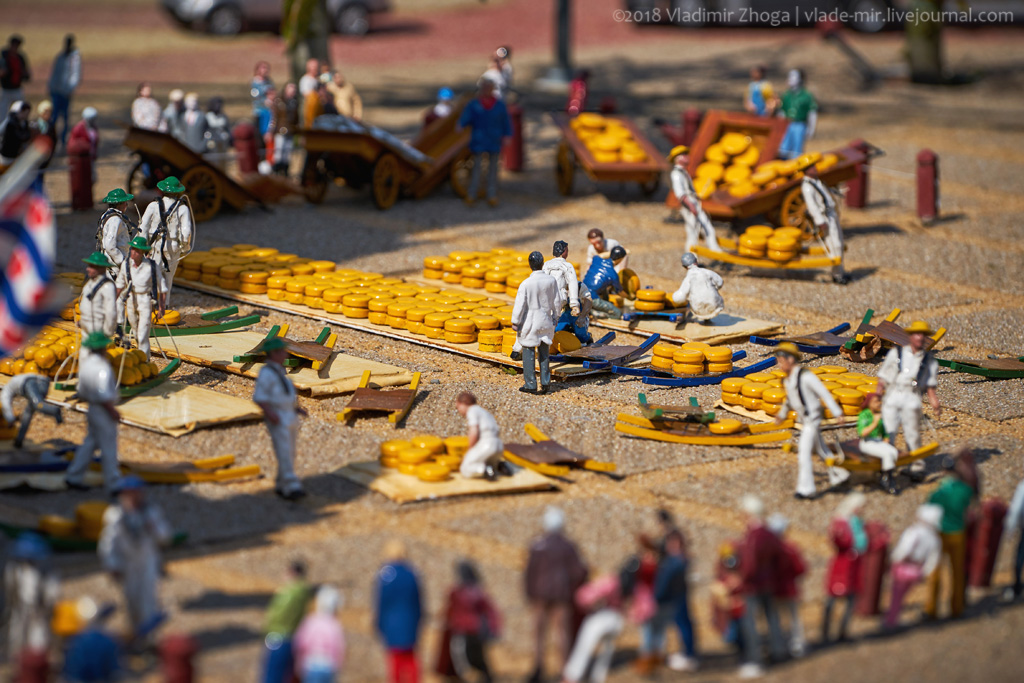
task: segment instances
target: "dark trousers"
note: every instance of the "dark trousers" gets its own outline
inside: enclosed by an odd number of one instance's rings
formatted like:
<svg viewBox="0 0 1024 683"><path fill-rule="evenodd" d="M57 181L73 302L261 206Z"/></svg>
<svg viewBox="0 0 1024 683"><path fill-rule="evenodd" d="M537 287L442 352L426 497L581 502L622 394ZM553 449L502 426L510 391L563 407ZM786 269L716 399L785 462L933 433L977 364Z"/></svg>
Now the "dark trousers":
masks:
<svg viewBox="0 0 1024 683"><path fill-rule="evenodd" d="M450 643L450 647L452 662L458 678L462 681L470 680L471 671L478 671L481 675L480 680L490 682L493 678L487 661L485 649L485 641L477 635L468 634L464 635L452 635Z"/></svg>
<svg viewBox="0 0 1024 683"><path fill-rule="evenodd" d="M688 604L688 595L684 595L677 605L676 611L674 617L674 621L680 632L681 639L686 656L691 657L696 657L694 632Z"/></svg>
<svg viewBox="0 0 1024 683"><path fill-rule="evenodd" d="M523 358L524 386L531 391L537 391L536 363L539 359L540 371L540 383L542 388L547 388L550 383L549 354L549 344L541 343L537 348L524 346L522 350Z"/></svg>
<svg viewBox="0 0 1024 683"><path fill-rule="evenodd" d="M835 602L838 600L845 600L846 604L844 614L841 621L839 633L840 639L845 639L852 616L856 599L856 594L848 594L850 595L840 597L830 596L826 600L823 619L823 631L822 638L823 642L829 642L830 638L830 631L832 614Z"/></svg>
<svg viewBox="0 0 1024 683"><path fill-rule="evenodd" d="M53 109L51 124L55 132L57 129L58 121L62 123L60 131L57 137L62 147L65 146L69 127L68 118L70 103L70 98L63 95L51 92L50 95Z"/></svg>
<svg viewBox="0 0 1024 683"><path fill-rule="evenodd" d="M28 404L20 420L20 428L14 443L15 447L20 447L23 443L33 417L36 410L52 417L56 420L60 420L60 407L45 403L45 399L50 383L44 379L33 379L26 382L23 388L24 396L28 400Z"/></svg>
<svg viewBox="0 0 1024 683"><path fill-rule="evenodd" d="M1016 554L1014 568L1014 584L1013 588L1014 594L1019 596L1024 590L1024 583L1022 583L1022 573L1024 573L1024 530L1022 530L1019 537Z"/></svg>

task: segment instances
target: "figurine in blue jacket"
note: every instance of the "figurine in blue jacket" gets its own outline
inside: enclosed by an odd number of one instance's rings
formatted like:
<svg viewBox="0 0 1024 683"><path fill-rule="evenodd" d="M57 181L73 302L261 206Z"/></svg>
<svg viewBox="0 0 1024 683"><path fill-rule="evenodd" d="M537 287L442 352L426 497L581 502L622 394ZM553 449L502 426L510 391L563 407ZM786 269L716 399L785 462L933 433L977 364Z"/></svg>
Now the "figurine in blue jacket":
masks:
<svg viewBox="0 0 1024 683"><path fill-rule="evenodd" d="M512 135L511 124L506 106L502 100L495 97L495 83L486 77L479 82L479 96L467 104L460 117L458 126L460 130L466 127L472 128L469 147L473 160L468 191L464 200L467 205L472 205L478 196L483 158L486 154L488 161L486 195L487 203L493 207L498 205L497 195L498 169L502 147L505 139Z"/></svg>
<svg viewBox="0 0 1024 683"><path fill-rule="evenodd" d="M422 613L421 596L418 579L406 558L406 550L402 541L392 540L384 546L384 564L377 574L376 599L376 618L377 630L388 652L390 674L389 679L393 683L414 683L420 679L415 650Z"/></svg>
<svg viewBox="0 0 1024 683"><path fill-rule="evenodd" d="M593 298L593 310L602 317L622 319L622 311L607 299L608 294L621 292L623 290L619 274L614 267L626 257L625 248L616 245L611 251L608 258L596 256L592 259L590 267L584 277L583 282L589 290Z"/></svg>

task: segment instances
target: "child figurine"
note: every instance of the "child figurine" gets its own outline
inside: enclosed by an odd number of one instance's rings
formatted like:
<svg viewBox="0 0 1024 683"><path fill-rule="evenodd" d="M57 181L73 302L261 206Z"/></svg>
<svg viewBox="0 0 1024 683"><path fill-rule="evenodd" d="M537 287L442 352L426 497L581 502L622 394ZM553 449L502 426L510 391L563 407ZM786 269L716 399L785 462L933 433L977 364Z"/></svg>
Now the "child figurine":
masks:
<svg viewBox="0 0 1024 683"><path fill-rule="evenodd" d="M898 490L893 479L893 472L898 456L898 451L887 439L887 435L881 413L882 399L879 393L872 392L867 395L862 404L862 410L858 416L857 431L859 438L859 448L862 454L880 459L882 472L881 487L891 494L897 494Z"/></svg>

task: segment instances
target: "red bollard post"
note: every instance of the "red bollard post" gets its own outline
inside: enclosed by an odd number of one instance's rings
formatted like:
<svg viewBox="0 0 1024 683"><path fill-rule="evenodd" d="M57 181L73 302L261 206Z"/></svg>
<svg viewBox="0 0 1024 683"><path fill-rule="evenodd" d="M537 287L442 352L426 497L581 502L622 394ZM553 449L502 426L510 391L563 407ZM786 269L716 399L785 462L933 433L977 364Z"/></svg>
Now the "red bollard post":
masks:
<svg viewBox="0 0 1024 683"><path fill-rule="evenodd" d="M587 78L577 77L570 82L569 87L569 94L566 108L566 112L571 116L575 116L585 110L587 94Z"/></svg>
<svg viewBox="0 0 1024 683"><path fill-rule="evenodd" d="M865 616L875 615L879 613L879 603L883 580L887 567L889 552L889 533L884 523L873 521L865 524L865 530L868 536L868 548L866 552L860 559L861 589L857 597L856 613Z"/></svg>
<svg viewBox="0 0 1024 683"><path fill-rule="evenodd" d="M16 679L16 683L46 683L49 679L49 663L46 650L28 649L23 649L18 659L18 674Z"/></svg>
<svg viewBox="0 0 1024 683"><path fill-rule="evenodd" d="M86 141L72 138L68 143L67 149L71 198L71 205L73 210L88 210L93 208L93 183L92 152L90 144Z"/></svg>
<svg viewBox="0 0 1024 683"><path fill-rule="evenodd" d="M939 217L939 181L938 156L928 148L920 151L917 157L916 185L917 189L917 215L923 224L928 225L934 222Z"/></svg>
<svg viewBox="0 0 1024 683"><path fill-rule="evenodd" d="M514 172L523 172L524 160L523 111L522 107L513 104L508 106L508 110L511 123L512 135L505 143L503 151L504 163L506 170Z"/></svg>
<svg viewBox="0 0 1024 683"><path fill-rule="evenodd" d="M617 99L613 96L609 95L602 98L599 108L599 112L603 115L611 115L617 113Z"/></svg>
<svg viewBox="0 0 1024 683"><path fill-rule="evenodd" d="M243 121L234 126L232 131L239 172L244 175L258 172L259 157L256 130L255 126L251 122Z"/></svg>
<svg viewBox="0 0 1024 683"><path fill-rule="evenodd" d="M855 169L856 173L855 177L847 181L847 191L845 197L846 206L850 208L864 208L868 202L870 158L867 154L871 148L866 141L859 139L852 143L851 147L865 154L865 161L857 165Z"/></svg>
<svg viewBox="0 0 1024 683"><path fill-rule="evenodd" d="M159 645L159 654L165 683L192 683L194 676L193 658L199 650L198 645L192 637L186 634L173 634L164 638Z"/></svg>
<svg viewBox="0 0 1024 683"><path fill-rule="evenodd" d="M689 146L692 145L703 118L703 112L696 109L687 109L682 116L682 134L680 144Z"/></svg>
<svg viewBox="0 0 1024 683"><path fill-rule="evenodd" d="M969 521L967 537L967 555L966 559L967 585L973 587L989 587L1003 531L1004 520L1008 511L1006 504L997 499L988 499L983 502L978 513Z"/></svg>

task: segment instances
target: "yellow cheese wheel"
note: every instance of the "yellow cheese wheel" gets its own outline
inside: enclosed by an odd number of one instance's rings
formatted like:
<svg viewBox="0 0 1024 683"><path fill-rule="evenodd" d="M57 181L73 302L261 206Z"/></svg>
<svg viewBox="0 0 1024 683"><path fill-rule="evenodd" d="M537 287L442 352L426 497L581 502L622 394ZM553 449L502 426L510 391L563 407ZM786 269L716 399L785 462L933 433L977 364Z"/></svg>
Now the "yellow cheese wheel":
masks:
<svg viewBox="0 0 1024 683"><path fill-rule="evenodd" d="M246 268L241 264L229 264L221 267L218 272L220 277L226 279L238 279L241 272Z"/></svg>
<svg viewBox="0 0 1024 683"><path fill-rule="evenodd" d="M723 392L721 395L721 399L723 403L730 405L742 405L742 397L740 393Z"/></svg>
<svg viewBox="0 0 1024 683"><path fill-rule="evenodd" d="M744 377L734 377L732 378L727 378L722 380L721 385L723 393L739 393L742 386L752 381Z"/></svg>
<svg viewBox="0 0 1024 683"><path fill-rule="evenodd" d="M716 162L720 164L728 163L730 156L722 147L718 142L709 146L708 147L705 152L705 160Z"/></svg>
<svg viewBox="0 0 1024 683"><path fill-rule="evenodd" d="M54 351L46 347L42 347L36 351L34 359L37 364L40 368L45 370L53 367L56 362L56 355Z"/></svg>
<svg viewBox="0 0 1024 683"><path fill-rule="evenodd" d="M796 258L797 254L796 250L788 251L779 251L770 249L766 251L766 256L771 260L778 262L787 262Z"/></svg>
<svg viewBox="0 0 1024 683"><path fill-rule="evenodd" d="M469 441L467 436L452 436L444 439L444 444L447 455L452 456L462 457L469 448Z"/></svg>
<svg viewBox="0 0 1024 683"><path fill-rule="evenodd" d="M180 277L183 279L191 281L197 281L201 280L201 271L197 269L186 268L182 267L176 273L176 277Z"/></svg>
<svg viewBox="0 0 1024 683"><path fill-rule="evenodd" d="M823 373L830 374L837 374L841 375L848 372L847 368L843 366L833 365L823 365L818 367Z"/></svg>
<svg viewBox="0 0 1024 683"><path fill-rule="evenodd" d="M402 303L397 301L387 306L386 311L388 315L401 318L405 318L408 312L413 306L407 303Z"/></svg>
<svg viewBox="0 0 1024 683"><path fill-rule="evenodd" d="M268 289L285 289L287 283L291 280L291 276L277 275L271 275L266 282Z"/></svg>
<svg viewBox="0 0 1024 683"><path fill-rule="evenodd" d="M314 271L313 267L306 263L300 263L293 261L291 261L289 267L295 275L311 275Z"/></svg>
<svg viewBox="0 0 1024 683"><path fill-rule="evenodd" d="M404 318L389 315L385 314L386 316L386 324L390 327L396 329L407 329L407 320Z"/></svg>
<svg viewBox="0 0 1024 683"><path fill-rule="evenodd" d="M463 279L462 273L445 272L442 276L442 281L451 284L461 284Z"/></svg>
<svg viewBox="0 0 1024 683"><path fill-rule="evenodd" d="M803 229L789 226L777 228L774 232L774 236L780 238L785 237L792 238L798 245L804 236L802 230Z"/></svg>
<svg viewBox="0 0 1024 683"><path fill-rule="evenodd" d="M81 536L89 540L98 541L103 525L102 520L109 503L103 501L87 501L78 505L75 509L75 515L76 525Z"/></svg>
<svg viewBox="0 0 1024 683"><path fill-rule="evenodd" d="M308 296L304 296L303 301L304 305L316 309L323 309L323 299L319 297Z"/></svg>
<svg viewBox="0 0 1024 683"><path fill-rule="evenodd" d="M475 333L461 333L445 330L443 334L446 342L457 344L467 344L476 342L477 338Z"/></svg>
<svg viewBox="0 0 1024 683"><path fill-rule="evenodd" d="M740 393L744 396L748 397L761 398L763 391L770 388L766 383L756 382L749 382L740 388Z"/></svg>
<svg viewBox="0 0 1024 683"><path fill-rule="evenodd" d="M731 156L739 155L745 152L751 144L752 138L744 133L736 132L727 132L719 139L718 144L722 147L723 151Z"/></svg>
<svg viewBox="0 0 1024 683"><path fill-rule="evenodd" d="M509 275L509 271L506 269L490 269L485 272L484 277L485 281L504 284Z"/></svg>
<svg viewBox="0 0 1024 683"><path fill-rule="evenodd" d="M434 463L425 463L416 467L415 473L418 479L425 482L440 482L448 479L451 471L447 465L436 462Z"/></svg>
<svg viewBox="0 0 1024 683"><path fill-rule="evenodd" d="M283 289L268 289L267 294L268 298L273 301L283 301L287 300L287 295L290 294Z"/></svg>
<svg viewBox="0 0 1024 683"><path fill-rule="evenodd" d="M762 251L765 250L768 240L766 236L758 234L745 233L740 237L739 246Z"/></svg>
<svg viewBox="0 0 1024 683"><path fill-rule="evenodd" d="M764 258L766 253L764 249L755 249L743 246L739 246L737 250L738 255L751 258Z"/></svg>
<svg viewBox="0 0 1024 683"><path fill-rule="evenodd" d="M55 537L64 538L74 537L77 527L76 520L57 515L44 515L39 518L38 528L41 533Z"/></svg>
<svg viewBox="0 0 1024 683"><path fill-rule="evenodd" d="M326 302L337 303L341 303L344 297L350 291L346 288L331 287L322 291L321 298Z"/></svg>
<svg viewBox="0 0 1024 683"><path fill-rule="evenodd" d="M746 377L749 381L754 382L764 383L774 378L776 376L768 372L759 372L757 373L752 373Z"/></svg>
<svg viewBox="0 0 1024 683"><path fill-rule="evenodd" d="M736 183L749 180L752 174L749 166L734 163L725 170L723 178L726 183Z"/></svg>
<svg viewBox="0 0 1024 683"><path fill-rule="evenodd" d="M218 277L216 286L222 289L233 291L239 291L240 287L240 281L236 278L228 278Z"/></svg>
<svg viewBox="0 0 1024 683"><path fill-rule="evenodd" d="M652 350L654 356L669 358L673 358L674 353L680 348L667 343L661 342L654 346Z"/></svg>
<svg viewBox="0 0 1024 683"><path fill-rule="evenodd" d="M716 190L718 186L716 182L710 178L706 177L698 177L693 180L695 191L699 199L704 200L709 198Z"/></svg>
<svg viewBox="0 0 1024 683"><path fill-rule="evenodd" d="M501 344L492 344L478 343L478 351L486 353L501 353L502 349L503 348Z"/></svg>
<svg viewBox="0 0 1024 683"><path fill-rule="evenodd" d="M450 317L444 321L443 325L446 332L451 332L456 333L467 334L475 332L476 328L472 321L453 317ZM430 316L427 316L427 321L430 325Z"/></svg>
<svg viewBox="0 0 1024 683"><path fill-rule="evenodd" d="M673 356L674 363L691 364L703 364L705 357L702 351L695 349L689 349L681 348L676 350Z"/></svg>
<svg viewBox="0 0 1024 683"><path fill-rule="evenodd" d="M817 376L823 382L834 382L838 384L838 380L843 376L841 374L831 373L823 373ZM840 383L839 386L843 386Z"/></svg>
<svg viewBox="0 0 1024 683"><path fill-rule="evenodd" d="M435 456L434 460L437 464L446 466L452 470L458 469L461 465L462 459L461 455L456 456L448 455Z"/></svg>
<svg viewBox="0 0 1024 683"><path fill-rule="evenodd" d="M783 380L776 378L777 379L768 380L767 383L770 387L780 388L784 388Z"/></svg>
<svg viewBox="0 0 1024 683"><path fill-rule="evenodd" d="M761 189L748 179L746 180L738 181L728 186L728 191L731 196L736 197L745 197L757 192Z"/></svg>
<svg viewBox="0 0 1024 683"><path fill-rule="evenodd" d="M714 161L705 161L697 166L694 181L696 183L698 179L708 179L714 182L720 181L725 173L725 169L722 164Z"/></svg>
<svg viewBox="0 0 1024 683"><path fill-rule="evenodd" d="M342 297L342 302L346 307L367 309L371 298L367 295L361 294L350 294Z"/></svg>
<svg viewBox="0 0 1024 683"><path fill-rule="evenodd" d="M371 298L368 304L368 310L372 312L387 314L389 306L394 303L394 299L386 297L382 298Z"/></svg>
<svg viewBox="0 0 1024 683"><path fill-rule="evenodd" d="M444 273L442 270L436 269L424 269L422 273L423 277L427 279L443 279Z"/></svg>
<svg viewBox="0 0 1024 683"><path fill-rule="evenodd" d="M858 416L862 409L861 409L859 404L857 405L845 404L841 403L840 406L845 416Z"/></svg>
<svg viewBox="0 0 1024 683"><path fill-rule="evenodd" d="M495 329L488 330L483 330L478 333L478 341L482 344L494 344L501 345L503 337L502 331Z"/></svg>
<svg viewBox="0 0 1024 683"><path fill-rule="evenodd" d="M867 378L860 376L845 374L840 376L833 381L836 381L843 386L848 388L855 389L866 382Z"/></svg>
<svg viewBox="0 0 1024 683"><path fill-rule="evenodd" d="M863 384L855 388L860 391L866 395L870 393L878 393L878 384ZM0 372L2 372L2 368L0 368Z"/></svg>
<svg viewBox="0 0 1024 683"><path fill-rule="evenodd" d="M773 236L767 240L767 247L769 250L784 251L792 251L797 249L798 243L796 239L788 236Z"/></svg>
<svg viewBox="0 0 1024 683"><path fill-rule="evenodd" d="M395 440L383 441L380 446L380 452L382 456L389 457L397 457L404 450L413 446L409 440Z"/></svg>
<svg viewBox="0 0 1024 683"><path fill-rule="evenodd" d="M758 411L762 409L763 403L762 399L753 397L741 396L741 405L745 408L752 411Z"/></svg>
<svg viewBox="0 0 1024 683"><path fill-rule="evenodd" d="M666 370L671 370L674 363L673 359L660 356L652 356L651 361L651 366L657 369Z"/></svg>
<svg viewBox="0 0 1024 683"><path fill-rule="evenodd" d="M648 312L653 312L660 311L665 309L665 302L659 302L638 300L634 302L634 306L637 311Z"/></svg>
<svg viewBox="0 0 1024 683"><path fill-rule="evenodd" d="M325 312L337 314L341 314L344 308L343 304L339 301L335 302L322 301L322 307Z"/></svg>
<svg viewBox="0 0 1024 683"><path fill-rule="evenodd" d="M760 157L760 150L751 143L745 151L734 157L733 162L735 164L741 164L752 167L756 165Z"/></svg>
<svg viewBox="0 0 1024 683"><path fill-rule="evenodd" d="M823 381L823 386L830 392L836 389L843 388L838 382L832 381Z"/></svg>
<svg viewBox="0 0 1024 683"><path fill-rule="evenodd" d="M722 363L727 362L731 362L732 358L732 351L727 347L722 346L720 347L712 347L704 350L703 355L708 362Z"/></svg>
<svg viewBox="0 0 1024 683"><path fill-rule="evenodd" d="M345 305L343 301L341 313L346 317L357 319L367 319L369 315L368 309L364 307L354 307Z"/></svg>
<svg viewBox="0 0 1024 683"><path fill-rule="evenodd" d="M764 402L777 404L782 403L785 399L786 394L785 390L781 388L770 387L763 390L761 398Z"/></svg>
<svg viewBox="0 0 1024 683"><path fill-rule="evenodd" d="M229 264L228 260L222 258L212 259L212 258L203 261L200 266L201 272L205 275L209 274L218 275L221 267Z"/></svg>
<svg viewBox="0 0 1024 683"><path fill-rule="evenodd" d="M439 454L445 452L444 443L442 439L434 435L418 435L413 437L409 440L412 446L425 449L429 451L431 455Z"/></svg>
<svg viewBox="0 0 1024 683"><path fill-rule="evenodd" d="M421 333L425 336L431 339L443 339L445 332L443 327L433 327L424 323L424 327L421 329Z"/></svg>
<svg viewBox="0 0 1024 683"><path fill-rule="evenodd" d="M733 363L731 362L707 362L707 371L710 373L720 373L731 372L733 369Z"/></svg>
<svg viewBox="0 0 1024 683"><path fill-rule="evenodd" d="M760 169L760 168L752 173L749 179L752 183L758 186L763 186L773 181L777 176L777 172L773 169Z"/></svg>
<svg viewBox="0 0 1024 683"><path fill-rule="evenodd" d="M844 387L835 389L831 393L840 404L858 406L863 402L864 397L864 393L855 389Z"/></svg>
<svg viewBox="0 0 1024 683"><path fill-rule="evenodd" d="M719 420L715 422L711 422L708 426L710 431L714 434L732 434L741 430L743 425L739 420L726 418L728 419Z"/></svg>
<svg viewBox="0 0 1024 683"><path fill-rule="evenodd" d="M672 372L676 374L687 375L699 375L704 373L705 367L703 363L696 364L674 363L672 366Z"/></svg>
<svg viewBox="0 0 1024 683"><path fill-rule="evenodd" d="M498 318L490 315L485 316L477 314L474 314L469 320L475 325L477 330L496 330L500 328L501 324Z"/></svg>
<svg viewBox="0 0 1024 683"><path fill-rule="evenodd" d="M485 286L485 280L481 278L477 278L473 277L463 276L461 282L462 286L470 288L479 289L483 289Z"/></svg>
<svg viewBox="0 0 1024 683"><path fill-rule="evenodd" d="M424 322L426 316L434 311L434 307L419 306L417 307L409 308L406 312L405 318L411 322Z"/></svg>
<svg viewBox="0 0 1024 683"><path fill-rule="evenodd" d="M405 464L417 464L425 462L429 460L433 454L429 449L411 445L398 451L398 459Z"/></svg>
<svg viewBox="0 0 1024 683"><path fill-rule="evenodd" d="M423 265L425 269L442 269L444 263L447 259L441 256L426 256L423 261Z"/></svg>
<svg viewBox="0 0 1024 683"><path fill-rule="evenodd" d="M781 403L771 403L767 402L762 399L761 410L768 414L773 416L777 415L781 408Z"/></svg>
<svg viewBox="0 0 1024 683"><path fill-rule="evenodd" d="M641 289L636 291L636 299L639 301L665 303L666 294L663 290L645 289Z"/></svg>
<svg viewBox="0 0 1024 683"><path fill-rule="evenodd" d="M485 291L492 293L506 293L507 288L503 282L485 282L484 287Z"/></svg>
<svg viewBox="0 0 1024 683"><path fill-rule="evenodd" d="M266 284L270 276L269 271L259 270L244 270L239 274L239 278L242 282L246 282L256 284Z"/></svg>
<svg viewBox="0 0 1024 683"><path fill-rule="evenodd" d="M581 347L581 343L577 337L571 332L564 330L555 333L552 346L552 353L564 353L579 350Z"/></svg>
<svg viewBox="0 0 1024 683"><path fill-rule="evenodd" d="M396 457L392 457L382 456L378 459L382 467L392 469L397 469L402 465L401 461Z"/></svg>
<svg viewBox="0 0 1024 683"><path fill-rule="evenodd" d="M268 290L267 286L263 284L242 281L239 286L239 290L243 293L252 294L265 294Z"/></svg>
<svg viewBox="0 0 1024 683"><path fill-rule="evenodd" d="M368 319L370 323L377 325L387 325L387 321L388 315L384 312L368 312Z"/></svg>

